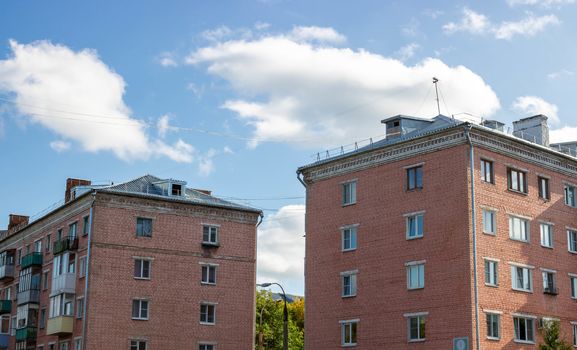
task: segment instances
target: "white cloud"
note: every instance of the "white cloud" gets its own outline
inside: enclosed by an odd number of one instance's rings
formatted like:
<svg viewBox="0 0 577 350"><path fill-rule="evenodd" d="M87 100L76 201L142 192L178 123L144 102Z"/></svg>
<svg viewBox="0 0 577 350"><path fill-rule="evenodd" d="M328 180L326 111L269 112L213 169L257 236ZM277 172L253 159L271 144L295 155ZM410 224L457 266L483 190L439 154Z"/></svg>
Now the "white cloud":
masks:
<svg viewBox="0 0 577 350"><path fill-rule="evenodd" d="M170 117L167 115L163 115L158 119L157 124L158 133L161 138L164 138L168 132L172 130L172 128L169 124Z"/></svg>
<svg viewBox="0 0 577 350"><path fill-rule="evenodd" d="M174 67L178 66L178 64L175 57L173 53L169 52L162 52L157 58L158 63L162 66L165 67Z"/></svg>
<svg viewBox="0 0 577 350"><path fill-rule="evenodd" d="M411 18L411 20L406 24L401 26L401 33L406 36L409 37L414 37L420 34L420 22L415 18Z"/></svg>
<svg viewBox="0 0 577 350"><path fill-rule="evenodd" d="M258 230L257 282L279 282L287 289L287 293L303 294L304 288L303 282L304 276L304 258L305 254L304 221L305 205L289 205L281 208L273 214L267 215Z"/></svg>
<svg viewBox="0 0 577 350"><path fill-rule="evenodd" d="M415 43L411 43L405 46L404 46L397 51L396 54L400 59L400 60L404 61L411 58L415 55L415 53L420 47L421 46Z"/></svg>
<svg viewBox="0 0 577 350"><path fill-rule="evenodd" d="M535 96L521 96L514 101L512 105L512 109L519 113L524 115L527 117L535 115L542 114L546 115L551 123L556 124L560 122L558 115L558 107L554 104L550 103L539 97Z"/></svg>
<svg viewBox="0 0 577 350"><path fill-rule="evenodd" d="M491 23L488 17L484 15L467 8L463 8L463 17L460 22L449 22L443 26L443 31L447 34L452 34L458 32L466 32L479 35L484 34L492 34L496 39L509 40L518 35L529 37L533 36L542 31L547 27L553 25L558 25L561 21L554 15L546 15L537 17L530 13L526 13L525 18L518 21L506 21L499 24L495 24Z"/></svg>
<svg viewBox="0 0 577 350"><path fill-rule="evenodd" d="M547 78L551 80L560 79L558 78L569 76L573 76L575 73L573 71L569 71L569 70L564 69L559 71L547 74Z"/></svg>
<svg viewBox="0 0 577 350"><path fill-rule="evenodd" d="M510 6L523 5L534 5L544 7L560 6L575 3L575 0L507 0L507 2Z"/></svg>
<svg viewBox="0 0 577 350"><path fill-rule="evenodd" d="M216 150L212 149L209 149L205 154L199 157L199 174L202 176L207 176L211 174L214 170L214 164L213 159L217 154Z"/></svg>
<svg viewBox="0 0 577 350"><path fill-rule="evenodd" d="M292 40L297 41L301 41L305 42L314 41L330 43L338 44L346 42L346 37L342 35L337 32L332 28L311 26L309 27L300 26L293 29L289 36Z"/></svg>
<svg viewBox="0 0 577 350"><path fill-rule="evenodd" d="M564 126L564 127L558 129L550 130L550 142L553 143L574 142L577 141L577 127Z"/></svg>
<svg viewBox="0 0 577 350"><path fill-rule="evenodd" d="M218 41L232 35L234 33L233 32L229 27L225 26L221 26L211 30L206 30L201 33L201 38L202 36L205 40L212 41Z"/></svg>
<svg viewBox="0 0 577 350"><path fill-rule="evenodd" d="M60 140L56 140L58 141L53 141L49 144L52 149L59 153L69 150L71 146L72 145L68 142Z"/></svg>
<svg viewBox="0 0 577 350"><path fill-rule="evenodd" d="M50 130L64 139L77 142L85 150L90 152L111 151L119 158L128 161L148 158L152 156L166 156L178 162L187 162L192 160L191 146L180 140L172 147L158 140L150 140L146 133L146 124L139 120L132 118L130 109L124 103L125 82L122 77L107 66L99 59L95 51L86 49L76 52L62 45L56 45L46 41L40 41L29 44L20 44L14 41L10 41L12 56L4 60L0 60L0 93L7 93L13 96L15 111L20 114L19 120L27 120Z"/></svg>
<svg viewBox="0 0 577 350"><path fill-rule="evenodd" d="M422 12L422 14L434 20L438 18L444 14L444 12L439 10L437 10L427 9Z"/></svg>
<svg viewBox="0 0 577 350"><path fill-rule="evenodd" d="M265 22L259 22L261 21L254 23L254 28L257 30L264 30L270 28L271 25L270 24Z"/></svg>
<svg viewBox="0 0 577 350"><path fill-rule="evenodd" d="M300 146L317 147L346 144L362 139L383 134L384 130L379 121L383 118L401 113L432 117L436 114L436 104L432 97L423 102L432 84L431 80L434 75L440 79L440 86L451 113L466 112L487 117L500 108L499 100L493 91L480 76L463 66L452 67L437 59L428 58L410 67L398 60L364 51L298 42L282 35L250 40L231 40L199 49L189 55L186 62L196 65L205 64L209 73L228 81L238 96L223 103L224 108L237 113L240 120L254 128L254 140L250 145L255 146L261 141L287 142Z"/></svg>

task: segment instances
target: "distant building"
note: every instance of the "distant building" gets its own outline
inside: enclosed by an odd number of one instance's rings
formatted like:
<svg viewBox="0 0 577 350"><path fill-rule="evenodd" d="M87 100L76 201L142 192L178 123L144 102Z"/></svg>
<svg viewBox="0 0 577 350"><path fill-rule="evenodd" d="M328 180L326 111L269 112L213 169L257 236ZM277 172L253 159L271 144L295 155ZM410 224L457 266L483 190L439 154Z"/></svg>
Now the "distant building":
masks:
<svg viewBox="0 0 577 350"><path fill-rule="evenodd" d="M535 349L541 340L539 329L548 322L558 321L567 340L577 347L577 160L573 143L549 146L547 117L539 115L514 123L513 136L504 132L502 123L488 120L481 125L462 122L441 115L431 120L402 116L386 119L386 139L357 150L301 167L298 172L307 188L305 282L305 345L307 350L317 350L350 347L361 349Z"/></svg>
<svg viewBox="0 0 577 350"><path fill-rule="evenodd" d="M65 203L32 222L25 216L11 215L8 230L0 232L0 349L75 350L125 349L130 350L175 349L248 349L253 347L255 295L256 226L262 213L258 210L212 197L209 191L186 188L186 182L147 175L128 182L109 186L93 186L89 181L68 179L65 194Z"/></svg>

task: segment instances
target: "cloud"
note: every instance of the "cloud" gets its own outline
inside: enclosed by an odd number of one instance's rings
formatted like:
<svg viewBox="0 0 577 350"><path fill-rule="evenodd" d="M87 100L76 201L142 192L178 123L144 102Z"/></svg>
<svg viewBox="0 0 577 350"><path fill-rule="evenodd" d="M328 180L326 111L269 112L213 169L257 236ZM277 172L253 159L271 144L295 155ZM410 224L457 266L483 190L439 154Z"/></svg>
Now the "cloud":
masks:
<svg viewBox="0 0 577 350"><path fill-rule="evenodd" d="M444 14L444 12L439 10L427 9L422 12L422 14L434 20L438 18Z"/></svg>
<svg viewBox="0 0 577 350"><path fill-rule="evenodd" d="M56 140L58 141L53 141L49 144L52 149L59 153L66 151L70 149L71 145L69 142L62 141L60 140Z"/></svg>
<svg viewBox="0 0 577 350"><path fill-rule="evenodd" d="M346 37L342 35L337 32L332 28L318 27L310 26L312 27L305 27L301 26L293 28L293 29L289 36L292 40L300 42L307 42L314 41L330 43L338 44L346 42Z"/></svg>
<svg viewBox="0 0 577 350"><path fill-rule="evenodd" d="M509 40L518 35L529 37L533 36L546 29L546 27L553 25L558 25L561 21L554 15L546 15L537 17L530 13L526 13L525 18L519 21L506 21L499 24L492 24L487 16L476 12L467 8L463 8L463 16L460 22L449 22L442 27L445 34L452 34L458 32L465 32L478 35L487 34L493 35L496 39Z"/></svg>
<svg viewBox="0 0 577 350"><path fill-rule="evenodd" d="M577 127L565 126L558 129L550 130L550 143L577 142Z"/></svg>
<svg viewBox="0 0 577 350"><path fill-rule="evenodd" d="M412 19L408 23L401 26L401 33L405 36L410 37L414 37L420 34L420 22L415 18L410 18Z"/></svg>
<svg viewBox="0 0 577 350"><path fill-rule="evenodd" d="M304 288L303 282L304 274L304 260L305 252L304 223L305 205L286 205L273 214L266 216L258 230L257 267L257 282L279 282L287 289L287 293L294 293L302 295Z"/></svg>
<svg viewBox="0 0 577 350"><path fill-rule="evenodd" d="M526 117L535 115L542 114L546 115L551 123L555 124L559 124L560 121L558 115L558 107L555 105L550 103L539 97L535 96L521 96L514 101L512 105L512 109L521 114L524 114Z"/></svg>
<svg viewBox="0 0 577 350"><path fill-rule="evenodd" d="M575 3L575 0L507 0L507 3L511 6L522 5L526 5L546 7L558 6L559 7L563 5L571 4Z"/></svg>
<svg viewBox="0 0 577 350"><path fill-rule="evenodd" d="M560 79L558 78L569 76L573 76L575 73L573 71L569 71L569 70L564 69L559 71L547 74L547 78L551 80Z"/></svg>
<svg viewBox="0 0 577 350"><path fill-rule="evenodd" d="M10 41L12 56L4 60L0 60L0 93L5 93L13 99L15 114L20 114L18 120L27 120L35 124L45 127L69 142L77 142L84 150L89 152L110 151L124 161L142 160L154 156L165 156L177 162L187 162L192 160L191 146L179 139L172 147L159 140L150 140L146 133L147 124L132 117L132 113L123 100L125 85L124 79L100 60L95 51L87 49L75 52L65 46L53 44L47 41L40 41L29 44L20 44L15 41Z"/></svg>
<svg viewBox="0 0 577 350"><path fill-rule="evenodd" d="M157 123L157 127L158 133L161 138L163 138L166 136L167 132L172 130L172 128L169 124L169 119L171 118L167 115L163 115L158 119Z"/></svg>
<svg viewBox="0 0 577 350"><path fill-rule="evenodd" d="M399 49L396 53L396 54L402 62L403 61L404 61L411 58L415 55L415 53L420 47L421 46L415 43L411 43Z"/></svg>
<svg viewBox="0 0 577 350"><path fill-rule="evenodd" d="M163 52L157 57L157 61L161 66L166 67L174 67L178 66L178 64L175 57L173 53L167 52Z"/></svg>
<svg viewBox="0 0 577 350"><path fill-rule="evenodd" d="M210 149L205 153L207 154L202 155L199 160L199 174L202 176L207 176L211 174L214 170L214 164L213 159L217 154L216 150L212 149Z"/></svg>
<svg viewBox="0 0 577 350"><path fill-rule="evenodd" d="M270 28L271 25L270 24L265 22L259 22L261 21L254 23L254 27L255 29L260 31L263 30Z"/></svg>
<svg viewBox="0 0 577 350"><path fill-rule="evenodd" d="M234 33L233 32L229 27L225 26L221 26L214 29L208 30L206 30L201 33L201 38L202 36L205 40L212 41L218 41L222 39L232 35Z"/></svg>
<svg viewBox="0 0 577 350"><path fill-rule="evenodd" d="M240 120L254 129L251 147L267 141L291 143L300 147L320 147L345 144L383 134L384 130L379 121L384 117L399 114L415 114L432 117L437 111L433 97L425 99L432 86L431 80L434 75L440 79L440 86L450 111L444 110L445 114L467 112L488 117L501 107L495 92L479 76L464 66L449 66L439 59L427 58L412 66L407 66L397 59L382 56L365 51L299 42L285 35L278 35L249 40L231 40L198 49L190 54L185 61L189 64L206 66L209 73L228 82L237 95L223 103L222 107L236 113Z"/></svg>

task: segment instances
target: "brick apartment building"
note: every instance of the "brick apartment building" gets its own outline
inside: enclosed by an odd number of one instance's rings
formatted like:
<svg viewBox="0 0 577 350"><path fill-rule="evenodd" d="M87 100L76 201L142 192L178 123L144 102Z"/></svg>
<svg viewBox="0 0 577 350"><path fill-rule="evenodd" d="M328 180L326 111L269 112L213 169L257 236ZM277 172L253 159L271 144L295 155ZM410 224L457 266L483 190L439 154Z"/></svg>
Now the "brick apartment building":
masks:
<svg viewBox="0 0 577 350"><path fill-rule="evenodd" d="M75 350L125 349L130 350L183 349L215 350L252 348L254 333L256 231L261 211L212 197L209 191L186 188L186 182L147 175L125 183L107 186L92 186L89 181L68 179L65 203L32 222L25 216L11 215L8 230L0 232L0 349Z"/></svg>
<svg viewBox="0 0 577 350"><path fill-rule="evenodd" d="M541 339L539 329L550 320L559 320L562 334L577 348L577 165L576 142L549 146L546 116L539 115L515 122L513 135L504 132L502 123L488 120L481 125L457 121L441 115L431 120L402 116L385 119L387 138L361 149L301 167L298 172L307 188L305 283L306 309L305 342L307 350L317 350L350 347L361 349L536 349Z"/></svg>

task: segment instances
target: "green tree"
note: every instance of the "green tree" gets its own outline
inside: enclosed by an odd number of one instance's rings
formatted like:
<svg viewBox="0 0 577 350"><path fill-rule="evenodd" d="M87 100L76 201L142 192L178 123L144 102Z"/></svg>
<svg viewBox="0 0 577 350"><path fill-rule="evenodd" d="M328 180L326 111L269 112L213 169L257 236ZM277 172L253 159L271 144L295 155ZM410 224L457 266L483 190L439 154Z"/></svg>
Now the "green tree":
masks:
<svg viewBox="0 0 577 350"><path fill-rule="evenodd" d="M572 350L572 346L567 344L566 340L560 336L560 323L556 321L548 321L543 323L544 325L542 329L543 343L539 345L539 350Z"/></svg>
<svg viewBox="0 0 577 350"><path fill-rule="evenodd" d="M272 298L272 294L270 291L262 290L257 292L256 303L256 322L255 349L259 350L259 335L262 331L263 345L263 349L268 350L283 350L283 313L284 303L282 300L275 302ZM302 350L304 347L304 299L297 299L295 302L287 305L289 316L288 328L289 336L289 350Z"/></svg>

